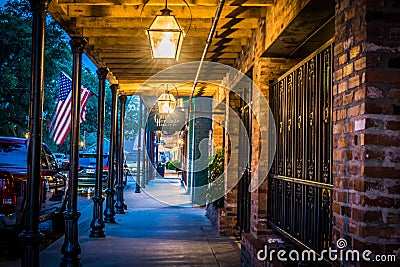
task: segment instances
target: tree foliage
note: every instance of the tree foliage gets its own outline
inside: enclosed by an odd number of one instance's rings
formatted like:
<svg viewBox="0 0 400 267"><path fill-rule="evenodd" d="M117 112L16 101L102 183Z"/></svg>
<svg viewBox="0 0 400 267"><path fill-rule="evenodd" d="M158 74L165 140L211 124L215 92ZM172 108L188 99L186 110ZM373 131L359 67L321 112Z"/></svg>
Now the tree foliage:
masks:
<svg viewBox="0 0 400 267"><path fill-rule="evenodd" d="M224 190L224 179L221 179L221 175L223 175L225 166L224 165L224 149L218 149L214 154L213 156L209 158L209 163L208 168L207 168L209 172L208 179L208 183L214 183L214 187L218 187L218 192L223 192ZM222 197L220 198L212 201L214 208L220 208L224 207L224 198Z"/></svg>
<svg viewBox="0 0 400 267"><path fill-rule="evenodd" d="M32 15L29 2L25 0L9 0L0 10L0 80L0 135L22 137L29 129L28 121L31 73L32 22ZM48 126L54 114L59 86L60 71L64 71L69 75L72 68L72 55L69 43L69 38L56 22L49 15L46 19L45 46L44 75L43 131L43 141L47 143L53 151L69 152L69 136L62 147L56 146L49 136ZM88 100L86 121L81 124L81 135L84 131L91 133L97 133L97 114L98 98L94 96ZM98 79L96 74L87 67L82 69L82 84L98 96ZM110 126L110 104L106 104L105 138L109 138ZM106 94L106 101L111 103L111 91L107 85Z"/></svg>
<svg viewBox="0 0 400 267"><path fill-rule="evenodd" d="M0 9L0 113L1 135L16 136L21 136L28 131L29 100L31 75L32 19L29 2L25 1L10 0ZM62 29L48 16L45 44L45 65L44 69L45 99L43 108L44 118L44 122L48 121L55 102L59 74L62 69L71 68L71 61L72 57L67 39Z"/></svg>
<svg viewBox="0 0 400 267"><path fill-rule="evenodd" d="M128 97L129 101L127 105L125 117L125 139L128 140L135 140L136 137L138 133L139 121L139 97L137 96L133 96L129 98Z"/></svg>

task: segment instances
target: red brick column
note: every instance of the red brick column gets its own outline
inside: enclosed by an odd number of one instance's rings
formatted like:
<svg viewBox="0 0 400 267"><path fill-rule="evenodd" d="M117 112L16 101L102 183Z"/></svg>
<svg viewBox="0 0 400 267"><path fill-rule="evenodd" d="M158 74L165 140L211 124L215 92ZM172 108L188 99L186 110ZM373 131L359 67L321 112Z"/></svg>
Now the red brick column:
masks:
<svg viewBox="0 0 400 267"><path fill-rule="evenodd" d="M239 140L239 129L238 127L240 118L238 114L240 107L240 97L231 91L227 96L226 115L226 129L227 131L225 137L225 169L226 167L225 185L226 189L231 187L232 184L237 184L225 194L224 199L225 223L225 235L238 235L237 222L237 209L238 205L237 201L238 195L238 190L237 181L238 177L237 168L227 168L228 164L234 166L238 166L239 146L238 148Z"/></svg>
<svg viewBox="0 0 400 267"><path fill-rule="evenodd" d="M216 207L209 207L208 216L216 226L220 234L233 236L238 235L239 232L237 228L237 206L238 190L237 181L238 177L237 168L233 167L227 168L228 165L234 166L238 165L239 148L238 145L240 136L238 127L240 118L238 114L240 107L240 97L236 94L227 90L225 92L224 105L218 106L220 111L224 107L225 114L216 114L213 116L219 116L219 122L223 121L223 116L225 115L225 133L223 130L221 125L215 125L214 129L218 129L220 131L215 133L214 138L215 143L220 147L224 144L225 158L225 188L232 188L223 196L224 206L215 210L210 210Z"/></svg>
<svg viewBox="0 0 400 267"><path fill-rule="evenodd" d="M250 231L252 235L263 243L267 237L267 188L268 181L267 177L259 177L259 173L255 171L255 166L263 165L262 169L266 169L268 164L267 159L262 159L260 162L260 150L267 150L269 145L273 145L268 143L269 137L264 140L270 133L267 125L259 125L255 119L253 118L252 141L252 180L254 179L260 181L265 178L264 182L260 185L258 189L251 193L251 206ZM273 58L261 58L261 57L256 60L253 70L254 84L259 88L253 90L253 105L252 109L255 114L259 114L263 117L269 117L269 107L264 106L259 102L260 97L264 97L269 102L269 87L270 81L274 81L292 67L298 61L293 59ZM260 135L262 131L264 138Z"/></svg>
<svg viewBox="0 0 400 267"><path fill-rule="evenodd" d="M335 51L335 61L333 121L333 175L334 179L333 202L333 244L340 238L346 238L349 247L362 251L368 249L377 254L390 254L399 249L400 227L400 58L399 50L400 36L400 9L394 7L394 1L356 1L341 0L336 2Z"/></svg>

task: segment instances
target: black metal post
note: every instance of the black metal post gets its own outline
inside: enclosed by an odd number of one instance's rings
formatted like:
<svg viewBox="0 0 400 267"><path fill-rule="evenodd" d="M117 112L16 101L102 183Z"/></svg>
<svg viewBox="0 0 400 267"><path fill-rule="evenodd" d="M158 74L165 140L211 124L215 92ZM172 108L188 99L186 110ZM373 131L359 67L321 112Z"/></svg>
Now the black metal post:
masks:
<svg viewBox="0 0 400 267"><path fill-rule="evenodd" d="M98 103L98 114L97 118L98 122L97 135L97 146L96 169L96 173L95 194L92 199L94 203L93 210L93 218L90 225L91 231L89 237L96 238L101 238L105 237L104 230L105 225L103 219L103 213L102 206L104 199L102 195L103 171L103 154L104 135L105 113L105 80L109 70L105 68L101 68L97 70L99 82Z"/></svg>
<svg viewBox="0 0 400 267"><path fill-rule="evenodd" d="M115 207L116 214L123 214L125 213L124 209L126 208L126 204L124 203L123 192L124 189L123 178L124 152L124 125L125 107L127 96L125 95L119 95L120 103L120 116L119 125L118 148L119 146L117 161L117 180L116 191L117 197Z"/></svg>
<svg viewBox="0 0 400 267"><path fill-rule="evenodd" d="M44 93L44 43L46 24L46 13L50 1L30 0L33 19L32 26L32 46L31 69L30 107L30 118L29 122L30 136L28 151L28 178L26 202L27 207L25 221L25 228L19 236L22 242L24 251L22 257L21 266L26 267L39 267L39 247L41 235L39 231L40 198L41 184L41 179L39 179L41 170L41 154L42 132L42 117Z"/></svg>
<svg viewBox="0 0 400 267"><path fill-rule="evenodd" d="M151 178L151 168L153 164L152 159L153 161L152 154L152 150L151 152L152 146L151 147L152 140L151 135L151 131L148 130L146 133L147 137L146 141L146 145L147 149L146 148L147 156L147 160L148 158L147 165L147 169L146 184L148 184L150 182Z"/></svg>
<svg viewBox="0 0 400 267"><path fill-rule="evenodd" d="M145 188L146 184L147 176L147 148L146 144L147 136L147 128L148 122L147 109L145 105L144 106L144 114L146 115L144 119L145 121L143 137L142 150L143 166L142 171L141 188Z"/></svg>
<svg viewBox="0 0 400 267"><path fill-rule="evenodd" d="M80 130L80 98L81 80L82 58L82 54L87 43L86 37L75 37L71 39L70 44L72 49L73 57L72 90L71 119L70 148L70 164L68 185L69 184L67 209L64 214L66 225L66 230L64 242L61 249L63 256L61 260L60 266L65 267L72 267L81 266L80 257L81 249L78 240L78 221L81 213L77 211L78 169L79 152Z"/></svg>
<svg viewBox="0 0 400 267"><path fill-rule="evenodd" d="M155 134L155 142L156 142L154 146L154 166L157 168L159 162L158 160L159 146L158 144L159 140L159 136L157 136L156 132Z"/></svg>
<svg viewBox="0 0 400 267"><path fill-rule="evenodd" d="M148 130L147 133L147 143L146 141L148 157L147 173L147 177L146 184L147 184L152 180L154 161L154 152L153 154L154 149L154 145L153 132Z"/></svg>
<svg viewBox="0 0 400 267"><path fill-rule="evenodd" d="M135 193L141 193L140 182L141 184L141 149L143 145L142 142L142 129L143 109L143 103L142 98L140 98L139 111L139 128L138 126L139 131L138 135L137 162L137 175L136 184Z"/></svg>
<svg viewBox="0 0 400 267"><path fill-rule="evenodd" d="M110 149L109 154L109 166L108 181L106 193L106 207L104 211L104 222L109 223L115 223L115 219L114 198L115 193L114 186L116 170L115 169L115 147L117 135L117 121L118 107L117 94L119 86L116 84L111 85L112 97L111 123Z"/></svg>

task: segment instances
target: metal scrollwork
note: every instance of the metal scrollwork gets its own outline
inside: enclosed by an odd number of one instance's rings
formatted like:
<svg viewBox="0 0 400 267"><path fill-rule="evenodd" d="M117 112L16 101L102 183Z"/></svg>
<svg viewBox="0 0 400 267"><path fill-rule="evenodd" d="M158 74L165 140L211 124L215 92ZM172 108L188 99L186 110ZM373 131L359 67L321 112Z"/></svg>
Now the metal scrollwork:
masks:
<svg viewBox="0 0 400 267"><path fill-rule="evenodd" d="M333 43L329 43L325 49L310 56L297 68L281 77L273 86L274 97L271 104L274 115L277 120L277 138L278 142L275 169L271 170L269 178L268 205L268 222L272 227L284 232L289 238L317 251L328 248L331 244L332 228L332 147L332 111Z"/></svg>
<svg viewBox="0 0 400 267"><path fill-rule="evenodd" d="M330 181L329 177L330 171L330 165L329 161L327 162L323 162L323 182L325 183L329 183Z"/></svg>
<svg viewBox="0 0 400 267"><path fill-rule="evenodd" d="M287 176L292 176L292 164L290 160L288 160L287 163Z"/></svg>
<svg viewBox="0 0 400 267"><path fill-rule="evenodd" d="M329 121L329 107L326 107L324 110L323 119L325 123L328 123Z"/></svg>
<svg viewBox="0 0 400 267"><path fill-rule="evenodd" d="M296 168L297 174L297 178L301 178L302 176L302 159L297 159L297 164Z"/></svg>
<svg viewBox="0 0 400 267"><path fill-rule="evenodd" d="M314 180L314 161L309 162L310 166L309 164L308 171L308 176L309 180Z"/></svg>
<svg viewBox="0 0 400 267"><path fill-rule="evenodd" d="M297 124L299 129L301 129L302 120L302 116L300 114L298 117L298 123Z"/></svg>

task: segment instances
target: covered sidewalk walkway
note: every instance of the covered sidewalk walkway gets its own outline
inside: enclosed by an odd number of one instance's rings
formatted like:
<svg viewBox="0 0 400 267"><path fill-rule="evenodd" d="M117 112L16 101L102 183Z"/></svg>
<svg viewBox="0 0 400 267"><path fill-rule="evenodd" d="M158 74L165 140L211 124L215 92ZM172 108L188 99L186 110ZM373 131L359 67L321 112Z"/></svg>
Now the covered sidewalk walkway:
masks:
<svg viewBox="0 0 400 267"><path fill-rule="evenodd" d="M118 266L122 267L127 266L240 266L240 253L239 242L232 238L220 237L205 215L205 210L201 208L194 208L189 206L189 198L181 184L180 180L176 178L160 178L152 180L140 194L135 193L135 181L130 177L125 193L125 202L128 208L125 215L116 215L117 224L107 224L105 230L107 238L101 239L89 238L91 217L93 205L91 205L81 211L82 215L79 221L79 242L81 246L81 261L84 266ZM40 266L58 266L62 255L60 251L64 238L62 238L40 253ZM171 206L157 200L152 196L157 196L169 202L182 203L178 206Z"/></svg>

